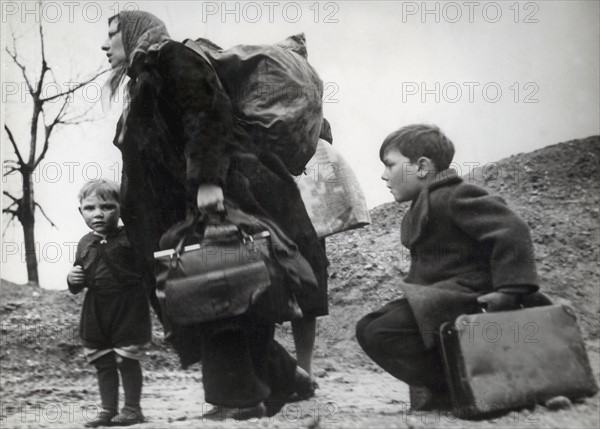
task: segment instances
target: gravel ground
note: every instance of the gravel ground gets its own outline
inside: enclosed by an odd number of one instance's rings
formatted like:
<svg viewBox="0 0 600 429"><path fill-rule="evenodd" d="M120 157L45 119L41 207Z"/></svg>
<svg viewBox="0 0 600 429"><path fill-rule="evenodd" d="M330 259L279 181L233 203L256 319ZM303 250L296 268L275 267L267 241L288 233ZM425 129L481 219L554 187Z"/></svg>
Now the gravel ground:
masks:
<svg viewBox="0 0 600 429"><path fill-rule="evenodd" d="M143 365L145 380L142 404L147 421L138 428L187 427L221 427L332 428L395 427L399 428L452 427L596 428L600 426L600 398L595 396L564 410L554 411L541 407L516 411L492 420L470 421L460 420L448 413L408 413L408 390L406 385L383 372L364 355L354 338L354 325L360 317L395 297L394 281L405 273L409 264L408 255L400 248L399 223L405 207L390 203L372 210L372 226L328 238L328 252L330 256L330 316L319 319L314 367L320 387L313 399L287 405L276 417L238 423L230 420L220 423L203 421L202 412L209 406L204 403L199 366L182 371L174 353L162 340L162 329L155 319L153 344ZM527 154L520 154L498 162L495 166L477 170L466 180L472 180L503 196L532 228L538 266L544 289L556 302L568 303L576 310L596 380L600 383L599 259L600 138L592 137L547 147ZM82 296L71 296L67 291L45 290L2 281L0 289L0 428L77 428L96 415L99 398L94 370L83 359L77 328ZM277 332L278 339L293 353L290 327L284 324Z"/></svg>

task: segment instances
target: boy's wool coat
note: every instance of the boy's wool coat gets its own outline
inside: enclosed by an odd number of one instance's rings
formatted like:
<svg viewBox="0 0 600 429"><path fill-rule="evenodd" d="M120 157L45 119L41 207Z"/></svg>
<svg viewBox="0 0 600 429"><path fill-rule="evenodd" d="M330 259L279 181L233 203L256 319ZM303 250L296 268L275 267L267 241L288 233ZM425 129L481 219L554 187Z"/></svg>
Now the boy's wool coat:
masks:
<svg viewBox="0 0 600 429"><path fill-rule="evenodd" d="M401 240L403 245L410 250L411 261L410 270L400 286L411 306L426 345L433 346L437 331L443 322L452 321L460 314L479 312L477 297L508 286L527 286L532 293L539 289L532 241L527 224L508 207L502 198L490 195L487 191L475 185L463 181L454 170L450 169L438 173L433 182L420 193L403 219L401 226Z"/></svg>

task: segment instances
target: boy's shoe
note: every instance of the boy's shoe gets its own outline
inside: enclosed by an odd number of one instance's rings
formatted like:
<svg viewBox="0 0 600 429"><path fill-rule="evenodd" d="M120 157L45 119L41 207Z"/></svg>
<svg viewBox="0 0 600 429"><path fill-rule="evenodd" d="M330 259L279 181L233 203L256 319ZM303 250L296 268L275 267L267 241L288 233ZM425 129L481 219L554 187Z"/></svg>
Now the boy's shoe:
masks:
<svg viewBox="0 0 600 429"><path fill-rule="evenodd" d="M262 402L254 406L245 408L231 408L219 406L216 406L202 415L202 420L221 421L226 421L227 419L242 420L248 420L254 418L263 418L266 414L266 407L263 402Z"/></svg>
<svg viewBox="0 0 600 429"><path fill-rule="evenodd" d="M550 410L558 410L571 408L572 404L571 400L567 397L563 396L555 396L545 401L544 406Z"/></svg>
<svg viewBox="0 0 600 429"><path fill-rule="evenodd" d="M136 408L128 406L124 406L118 415L111 420L111 426L127 426L135 424L144 422L144 417L142 413L141 408Z"/></svg>
<svg viewBox="0 0 600 429"><path fill-rule="evenodd" d="M96 428L97 427L110 425L114 416L116 416L116 411L107 410L103 409L94 420L86 422L84 425L84 427Z"/></svg>

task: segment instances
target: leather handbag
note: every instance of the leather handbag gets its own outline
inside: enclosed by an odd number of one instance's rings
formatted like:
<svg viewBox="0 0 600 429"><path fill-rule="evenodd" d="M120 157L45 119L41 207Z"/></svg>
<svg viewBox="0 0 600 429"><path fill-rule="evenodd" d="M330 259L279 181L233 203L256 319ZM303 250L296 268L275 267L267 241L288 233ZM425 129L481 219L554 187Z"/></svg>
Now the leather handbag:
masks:
<svg viewBox="0 0 600 429"><path fill-rule="evenodd" d="M223 219L216 222L196 216L172 227L163 237L179 240L175 247L154 253L158 298L163 301L169 321L178 325L187 325L232 317L251 311L270 321L289 320L302 315L293 294L285 288L282 275L271 257L270 231L261 231L250 234Z"/></svg>
<svg viewBox="0 0 600 429"><path fill-rule="evenodd" d="M543 403L550 398L561 395L574 399L595 395L598 390L573 309L562 304L507 311L485 313L459 316L454 323L448 322L441 326L441 347L445 371L454 407L459 416L465 418L478 418L504 411Z"/></svg>

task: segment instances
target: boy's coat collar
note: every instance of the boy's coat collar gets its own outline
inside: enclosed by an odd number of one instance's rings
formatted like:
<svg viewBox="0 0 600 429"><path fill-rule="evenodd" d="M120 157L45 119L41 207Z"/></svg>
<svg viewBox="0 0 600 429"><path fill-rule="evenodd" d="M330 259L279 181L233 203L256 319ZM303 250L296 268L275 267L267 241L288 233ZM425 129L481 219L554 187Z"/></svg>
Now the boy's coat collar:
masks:
<svg viewBox="0 0 600 429"><path fill-rule="evenodd" d="M410 249L418 240L424 231L429 220L429 195L433 190L446 185L463 182L461 178L454 169L446 169L436 174L431 182L421 191L416 199L412 203L410 208L403 218L401 225L401 241L404 246Z"/></svg>
<svg viewBox="0 0 600 429"><path fill-rule="evenodd" d="M114 237L120 234L124 226L120 225L118 225L116 230L112 231L108 234L104 235L92 230L92 231L89 232L96 238L96 241L102 241L106 242L106 239L109 238Z"/></svg>
<svg viewBox="0 0 600 429"><path fill-rule="evenodd" d="M430 191L438 187L448 184L461 182L462 178L458 175L455 169L450 168L437 173L434 177L431 183L426 186L426 191ZM419 195L418 199L422 195Z"/></svg>

